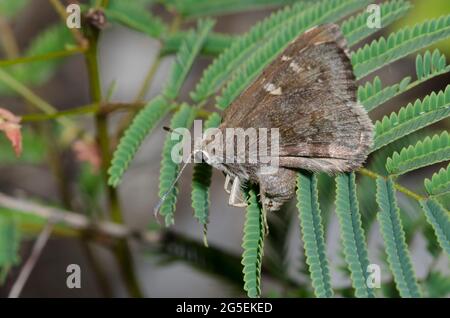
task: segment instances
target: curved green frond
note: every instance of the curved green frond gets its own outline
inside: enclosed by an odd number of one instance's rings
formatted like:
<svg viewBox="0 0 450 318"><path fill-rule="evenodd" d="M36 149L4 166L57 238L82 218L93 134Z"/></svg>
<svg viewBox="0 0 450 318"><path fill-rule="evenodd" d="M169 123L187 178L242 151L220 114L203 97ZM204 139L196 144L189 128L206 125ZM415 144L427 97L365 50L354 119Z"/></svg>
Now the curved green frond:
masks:
<svg viewBox="0 0 450 318"><path fill-rule="evenodd" d="M34 39L23 55L25 57L30 57L42 55L53 52L65 50L66 46L73 44L73 38L68 28L64 25L54 25L45 30ZM53 59L46 61L37 61L28 63L25 65L15 65L2 68L18 81L25 85L38 86L48 81L62 61L61 59ZM0 82L0 94L5 95L14 94L14 91Z"/></svg>
<svg viewBox="0 0 450 318"><path fill-rule="evenodd" d="M207 226L209 214L209 207L210 203L209 196L209 188L211 183L212 171L212 167L205 163L199 163L194 165L194 168L192 184L192 192L191 194L192 206L194 210L194 216L204 227L204 241L206 246L206 238ZM212 113L209 117L205 124L204 130L205 129L218 127L221 121L220 115L216 113Z"/></svg>
<svg viewBox="0 0 450 318"><path fill-rule="evenodd" d="M450 66L447 64L445 55L440 53L439 49L435 49L432 54L428 49L423 55L417 55L416 60L416 73L418 81L422 82L435 76L440 75L446 73L450 71Z"/></svg>
<svg viewBox="0 0 450 318"><path fill-rule="evenodd" d="M253 80L261 73L263 69L279 55L289 44L293 40L309 28L316 25L328 22L333 22L359 8L364 5L365 1L330 1L321 6L314 6L310 8L311 12L307 10L280 26L279 30L274 34L253 53L233 74L231 78L226 84L217 100L217 107L222 110L226 109ZM340 3L335 7L331 6Z"/></svg>
<svg viewBox="0 0 450 318"><path fill-rule="evenodd" d="M403 298L416 297L421 297L419 287L414 273L405 239L405 235L401 221L398 207L395 195L394 185L391 179L384 180L381 176L376 180L377 186L376 199L380 210L377 215L380 226L381 233L385 244L385 250L387 254L387 259L395 281L397 289Z"/></svg>
<svg viewBox="0 0 450 318"><path fill-rule="evenodd" d="M431 199L427 199L420 202L421 207L425 213L428 223L432 226L436 235L438 241L443 250L450 256L450 216L449 211L444 209L437 201Z"/></svg>
<svg viewBox="0 0 450 318"><path fill-rule="evenodd" d="M375 138L373 150L374 151L400 138L443 119L450 115L450 85L446 88L445 92L441 91L437 94L435 92L425 97L422 101L418 100L413 104L409 103L406 107L402 107L398 113L392 113L389 117L385 116L382 120L375 123Z"/></svg>
<svg viewBox="0 0 450 318"><path fill-rule="evenodd" d="M362 226L361 217L359 210L359 204L357 198L356 192L355 173L343 174L336 177L336 213L339 218L341 238L346 262L351 273L352 284L355 290L355 297L375 297L373 289L367 286L367 282L369 275L367 271L369 264L366 240Z"/></svg>
<svg viewBox="0 0 450 318"><path fill-rule="evenodd" d="M298 173L297 186L297 208L299 212L299 217L307 264L308 264L314 290L317 297L333 297L333 292L331 286L331 282L328 262L326 255L324 233L320 208L318 200L317 181L317 176L314 174L305 173Z"/></svg>
<svg viewBox="0 0 450 318"><path fill-rule="evenodd" d="M205 16L221 15L252 10L271 8L294 3L297 0L218 0L209 0L205 1L191 0L163 0L162 2L171 10L173 10L185 17L190 18ZM310 0L303 0L303 2L313 2Z"/></svg>
<svg viewBox="0 0 450 318"><path fill-rule="evenodd" d="M18 230L13 217L5 215L3 215L3 211L0 210L0 286L3 282L8 272L11 267L19 262L19 257L18 252L20 244L20 234Z"/></svg>
<svg viewBox="0 0 450 318"><path fill-rule="evenodd" d="M423 56L419 54L416 59L416 66L417 80L411 83L411 77L406 77L398 83L384 88L382 88L382 83L377 75L372 83L368 81L365 85L358 88L358 99L364 106L367 111L371 111L380 105L397 96L421 84L430 79L446 73L450 72L450 66L447 65L445 56L440 54L439 50L436 49L432 55L428 50ZM424 64L431 66L427 68L428 71L424 74Z"/></svg>
<svg viewBox="0 0 450 318"><path fill-rule="evenodd" d="M152 100L136 115L131 124L122 137L116 150L114 153L111 165L108 171L109 175L109 185L116 187L118 186L124 173L133 159L144 139L163 117L170 111L171 106L163 97L159 96Z"/></svg>
<svg viewBox="0 0 450 318"><path fill-rule="evenodd" d="M261 271L263 254L264 232L264 222L261 208L257 198L257 193L253 189L249 191L247 200L248 204L246 211L246 217L244 227L244 234L242 246L244 250L242 257L242 261L244 278L244 289L250 298L259 297L261 293L260 281L261 279Z"/></svg>
<svg viewBox="0 0 450 318"><path fill-rule="evenodd" d="M209 33L212 29L215 23L213 20L200 20L198 24L198 28L197 32L190 32L185 39L176 56L176 60L172 68L167 85L163 91L163 95L169 99L172 100L176 99L183 84L196 58L200 52L206 40Z"/></svg>
<svg viewBox="0 0 450 318"><path fill-rule="evenodd" d="M182 141L173 140L171 134L168 134L164 143L162 154L159 182L159 194L160 198L163 198L169 190L169 189L175 180L179 171L179 164L174 161L172 157L172 151L175 145L180 143ZM189 128L194 120L196 112L195 109L184 103L177 112L172 116L170 127L171 129L182 128ZM177 186L174 186L167 195L159 210L159 214L165 217L165 222L166 226L172 225L174 222L174 213L178 190Z"/></svg>
<svg viewBox="0 0 450 318"><path fill-rule="evenodd" d="M401 150L400 153L396 152L386 161L386 168L389 173L393 175L398 175L443 161L450 160L450 137L447 131L445 131L440 135L435 135L431 138L427 136L423 141L419 141L415 146L410 146Z"/></svg>
<svg viewBox="0 0 450 318"><path fill-rule="evenodd" d="M357 15L351 17L342 24L342 31L348 42L349 46L351 46L366 38L379 30L376 28L369 28L367 24L367 20L372 13L365 11ZM411 7L411 3L409 1L399 0L393 0L391 1L385 2L380 6L381 22L381 26L382 28L386 27L397 20L403 17Z"/></svg>
<svg viewBox="0 0 450 318"><path fill-rule="evenodd" d="M159 38L167 32L167 27L163 21L158 17L153 15L146 7L145 2L133 1L111 1L108 7L104 10L106 16L109 20L146 34L154 38Z"/></svg>
<svg viewBox="0 0 450 318"><path fill-rule="evenodd" d="M222 33L210 32L207 37L203 45L201 52L202 54L214 56L220 54L228 48L237 41L237 36L234 36ZM177 32L169 34L163 39L163 46L161 50L161 55L166 55L175 53L178 51L187 35L190 32L182 31Z"/></svg>
<svg viewBox="0 0 450 318"><path fill-rule="evenodd" d="M194 91L191 94L191 98L197 103L207 98L215 93L238 65L242 63L245 58L265 39L271 36L281 25L295 16L302 13L306 8L305 3L300 2L290 7L277 11L267 18L253 26L248 32L243 35L236 38L231 44L219 57L214 60L204 72Z"/></svg>
<svg viewBox="0 0 450 318"><path fill-rule="evenodd" d="M411 27L406 27L397 32L390 34L387 40L383 37L373 41L370 45L366 45L353 53L351 58L354 69L355 76L360 79L388 64L439 41L450 37L450 16L444 16L437 19L429 20Z"/></svg>
<svg viewBox="0 0 450 318"><path fill-rule="evenodd" d="M405 77L401 82L387 87L383 87L382 83L379 77L377 75L372 82L368 82L363 86L359 86L358 91L358 100L362 103L364 107L368 112L371 111L380 105L388 101L398 95L406 91L410 87L411 77Z"/></svg>
<svg viewBox="0 0 450 318"><path fill-rule="evenodd" d="M424 184L428 194L433 196L434 195L439 195L450 192L450 163L445 170L443 167L438 173L433 174L433 175L430 181L430 179L425 179Z"/></svg>

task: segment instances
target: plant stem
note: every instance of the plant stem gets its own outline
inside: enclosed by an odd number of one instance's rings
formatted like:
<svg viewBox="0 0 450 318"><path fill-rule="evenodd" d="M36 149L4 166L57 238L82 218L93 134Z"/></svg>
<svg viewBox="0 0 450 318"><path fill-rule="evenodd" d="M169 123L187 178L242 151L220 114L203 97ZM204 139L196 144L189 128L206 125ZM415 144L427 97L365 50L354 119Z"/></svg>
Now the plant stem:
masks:
<svg viewBox="0 0 450 318"><path fill-rule="evenodd" d="M417 201L420 201L426 199L426 197L420 195L395 182L394 183L394 187L400 192L401 192ZM365 168L361 168L357 171L361 174L369 177L373 179L381 178L386 179L388 179L386 177L378 174L372 171Z"/></svg>
<svg viewBox="0 0 450 318"><path fill-rule="evenodd" d="M13 32L8 22L4 17L0 16L0 40L3 45L4 50L8 58L15 58L20 55L19 54L19 49Z"/></svg>
<svg viewBox="0 0 450 318"><path fill-rule="evenodd" d="M51 114L27 114L22 116L22 122L28 122L45 121L55 119L62 117L71 116L75 116L91 114L101 113L106 115L118 111L129 111L136 110L142 108L145 104L143 101L138 103L107 103L103 105L99 105L98 103L94 103L78 107L63 111L61 111Z"/></svg>
<svg viewBox="0 0 450 318"><path fill-rule="evenodd" d="M26 57L28 56L22 57L16 57L6 60L0 61L0 67L10 66L13 65L33 62L40 61L47 61L52 59L56 59L73 55L81 53L85 53L86 49L81 47L76 47L74 48L51 52L45 54L32 56Z"/></svg>
<svg viewBox="0 0 450 318"><path fill-rule="evenodd" d="M65 6L61 4L59 0L49 0L51 4L60 17L63 23L65 24L68 16L66 10ZM89 42L78 29L74 28L70 28L70 30L73 36L78 43L82 48L87 49L89 44Z"/></svg>
<svg viewBox="0 0 450 318"><path fill-rule="evenodd" d="M109 164L111 160L111 150L109 140L107 115L99 112L95 117L97 136L102 156L102 175L106 189L111 213L111 218L115 223L124 224L118 194L115 188L109 187L107 182L108 176L107 172ZM115 255L119 263L128 291L132 297L141 297L143 296L136 276L133 267L132 255L126 238L118 241L115 251ZM92 102L101 105L102 103L102 96L97 56L97 47L99 34L97 30L90 29L89 42L89 49L85 54L90 84Z"/></svg>

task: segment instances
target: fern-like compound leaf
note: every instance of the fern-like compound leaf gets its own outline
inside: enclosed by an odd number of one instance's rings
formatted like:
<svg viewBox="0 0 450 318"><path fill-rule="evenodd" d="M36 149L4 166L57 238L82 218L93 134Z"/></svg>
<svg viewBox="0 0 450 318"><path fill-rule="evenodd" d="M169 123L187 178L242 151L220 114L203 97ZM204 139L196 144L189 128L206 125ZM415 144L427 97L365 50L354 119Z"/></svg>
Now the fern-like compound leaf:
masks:
<svg viewBox="0 0 450 318"><path fill-rule="evenodd" d="M201 52L202 54L215 56L220 54L228 48L237 41L237 37L231 35L213 32L210 32L207 37L203 45ZM161 50L161 55L165 55L172 54L178 52L184 40L189 32L187 31L181 31L169 34L163 39L163 46Z"/></svg>
<svg viewBox="0 0 450 318"><path fill-rule="evenodd" d="M111 165L108 171L109 175L109 183L111 186L118 187L123 175L127 169L145 138L149 133L166 114L170 111L171 107L169 103L162 97L158 96L147 104L135 117L133 121L122 137L118 146L114 153Z"/></svg>
<svg viewBox="0 0 450 318"><path fill-rule="evenodd" d="M242 246L244 250L242 257L242 261L244 278L244 289L250 298L259 297L261 293L260 280L261 282L261 271L263 254L264 236L264 220L261 208L257 198L257 194L255 190L251 189L248 194L248 206L246 210L246 217L244 227L244 234Z"/></svg>
<svg viewBox="0 0 450 318"><path fill-rule="evenodd" d="M209 196L209 188L211 183L212 171L212 167L205 163L199 163L194 165L194 170L193 174L192 187L191 200L192 198L192 206L194 210L194 216L204 228L204 240L206 244L206 238L207 226L209 214L209 207L210 203ZM218 127L220 123L221 119L220 115L216 113L212 113L209 117L205 124L205 129Z"/></svg>
<svg viewBox="0 0 450 318"><path fill-rule="evenodd" d="M351 273L352 284L355 290L355 296L367 298L375 296L372 288L368 287L367 282L369 277L368 270L369 262L366 242L361 220L356 192L356 185L354 172L349 174L343 174L336 177L336 213L339 218L341 238L346 262Z"/></svg>
<svg viewBox="0 0 450 318"><path fill-rule="evenodd" d="M316 297L333 297L333 292L331 286L330 274L328 262L326 255L324 233L320 208L318 200L317 177L315 174L303 173L299 173L297 181L297 208L299 212L300 223L306 258Z"/></svg>
<svg viewBox="0 0 450 318"><path fill-rule="evenodd" d="M18 251L20 243L20 235L14 220L13 217L1 214L4 211L0 211L0 284L3 282L10 268L14 265L18 263L19 259Z"/></svg>
<svg viewBox="0 0 450 318"><path fill-rule="evenodd" d="M200 20L198 24L198 28L196 32L191 32L187 35L176 56L176 60L172 68L169 78L169 80L163 92L164 96L171 100L176 99L183 84L196 58L200 52L206 40L209 33L212 29L215 23L213 20Z"/></svg>
<svg viewBox="0 0 450 318"><path fill-rule="evenodd" d="M163 148L159 182L159 194L160 198L163 198L175 180L179 170L179 163L175 162L172 154L173 147L181 141L173 140L171 134L168 134L165 141ZM184 103L171 119L170 129L182 128L189 128L192 124L194 120L196 112L195 109ZM159 210L160 215L164 216L166 226L172 225L174 222L174 213L178 191L177 185L176 185L167 195Z"/></svg>
<svg viewBox="0 0 450 318"><path fill-rule="evenodd" d="M342 31L350 47L351 46L366 38L379 30L378 29L369 27L367 22L371 13L366 11L351 17L342 24ZM394 0L383 3L380 7L381 21L381 26L382 28L386 27L397 20L403 17L411 7L410 1L398 0Z"/></svg>
<svg viewBox="0 0 450 318"><path fill-rule="evenodd" d="M393 175L398 175L443 161L450 160L450 137L447 131L445 131L440 135L436 135L431 138L428 136L423 141L419 141L415 146L410 146L401 150L400 153L396 152L386 161L386 168L389 173Z"/></svg>
<svg viewBox="0 0 450 318"><path fill-rule="evenodd" d="M398 83L383 88L381 81L377 75L373 82L368 82L364 85L358 88L358 99L364 106L367 111L371 111L391 99L421 84L430 79L446 73L450 72L450 66L447 65L445 56L440 53L438 49L437 49L431 54L428 50L423 56L419 54L416 59L416 66L417 80L411 83L411 77L406 77ZM424 74L424 64L430 65L428 72Z"/></svg>
<svg viewBox="0 0 450 318"><path fill-rule="evenodd" d="M401 82L387 87L383 87L382 83L379 77L377 75L372 82L367 82L364 86L359 86L358 91L358 100L362 103L364 107L368 112L373 110L382 104L386 102L409 89L411 80L411 77L405 77Z"/></svg>
<svg viewBox="0 0 450 318"><path fill-rule="evenodd" d="M226 109L256 77L271 62L284 50L286 46L300 34L309 28L318 24L329 22L333 22L364 6L365 1L332 1L326 2L321 6L314 6L306 10L301 14L297 16L280 26L279 30L249 57L234 73L223 89L221 95L217 100L217 107L222 110Z"/></svg>
<svg viewBox="0 0 450 318"><path fill-rule="evenodd" d="M450 71L450 66L447 65L446 59L445 55L440 53L439 49L435 49L432 54L430 51L426 51L423 55L417 55L416 60L416 71L417 79L422 82L435 76L443 74Z"/></svg>
<svg viewBox="0 0 450 318"><path fill-rule="evenodd" d="M397 32L390 34L386 40L384 37L373 41L370 45L366 45L353 53L351 58L354 69L354 73L359 80L382 67L410 54L446 38L450 37L450 16L443 16L443 17L418 24L413 27L406 27Z"/></svg>
<svg viewBox="0 0 450 318"><path fill-rule="evenodd" d="M392 113L389 117L385 116L382 120L375 123L375 138L373 150L374 151L396 140L420 129L430 125L443 119L450 115L450 84L445 91L441 91L437 94L434 92L426 97L422 100L418 100L413 104L409 103L406 107L402 107L398 113Z"/></svg>
<svg viewBox="0 0 450 318"><path fill-rule="evenodd" d="M412 297L416 298L421 296L419 288L413 269L405 238L405 233L401 221L395 193L394 185L391 179L384 180L381 176L376 180L377 186L376 199L380 210L377 215L387 255L388 262L394 278L396 285L401 297L407 298Z"/></svg>
<svg viewBox="0 0 450 318"><path fill-rule="evenodd" d="M422 208L425 213L428 222L433 228L436 235L438 241L443 250L450 256L450 216L449 211L445 209L436 201L432 199L428 199L420 202Z"/></svg>
<svg viewBox="0 0 450 318"><path fill-rule="evenodd" d="M243 12L251 10L270 8L276 7L293 3L297 0L220 0L209 0L205 1L191 0L164 0L162 1L170 10L174 10L183 16L189 18L204 16L208 16L228 14L236 12ZM302 2L313 2L310 0L305 0Z"/></svg>
<svg viewBox="0 0 450 318"><path fill-rule="evenodd" d="M167 31L167 27L161 19L153 15L147 8L145 2L135 1L112 1L105 10L105 14L109 21L115 22L148 35L154 38L161 38Z"/></svg>
<svg viewBox="0 0 450 318"><path fill-rule="evenodd" d="M438 173L433 174L433 175L430 181L430 179L425 179L424 184L425 187L428 194L432 196L436 195L440 195L446 193L450 193L450 163L445 170L443 167Z"/></svg>

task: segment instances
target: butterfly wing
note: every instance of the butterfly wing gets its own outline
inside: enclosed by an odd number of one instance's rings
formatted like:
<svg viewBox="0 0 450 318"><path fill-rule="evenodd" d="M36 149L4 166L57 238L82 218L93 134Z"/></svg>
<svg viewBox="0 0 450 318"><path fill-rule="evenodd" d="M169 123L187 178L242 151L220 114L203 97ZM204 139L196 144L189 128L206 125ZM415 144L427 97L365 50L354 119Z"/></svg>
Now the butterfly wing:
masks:
<svg viewBox="0 0 450 318"><path fill-rule="evenodd" d="M356 82L349 57L346 43L337 25L327 24L309 30L292 42L278 58L267 67L264 71L226 110L221 128L278 128L280 137L279 146L279 163L282 167L303 169L331 173L355 170L364 162L372 145L373 125L363 107L356 100Z"/></svg>

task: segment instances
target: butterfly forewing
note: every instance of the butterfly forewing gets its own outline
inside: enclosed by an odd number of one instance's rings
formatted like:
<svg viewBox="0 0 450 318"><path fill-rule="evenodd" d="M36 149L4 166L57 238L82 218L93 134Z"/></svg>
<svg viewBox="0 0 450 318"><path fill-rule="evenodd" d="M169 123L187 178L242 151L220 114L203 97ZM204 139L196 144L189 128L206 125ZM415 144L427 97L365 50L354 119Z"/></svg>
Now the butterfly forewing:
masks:
<svg viewBox="0 0 450 318"><path fill-rule="evenodd" d="M263 72L230 106L225 113L221 128L237 127L246 128L278 128L280 135L279 147L280 153L280 166L332 173L342 171L349 171L358 167L364 162L371 147L373 126L366 112L356 99L356 83L344 38L336 25L329 24L314 28L300 36L288 46L280 56L266 68Z"/></svg>

